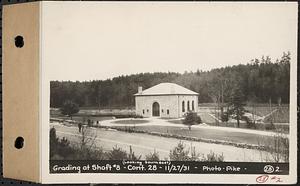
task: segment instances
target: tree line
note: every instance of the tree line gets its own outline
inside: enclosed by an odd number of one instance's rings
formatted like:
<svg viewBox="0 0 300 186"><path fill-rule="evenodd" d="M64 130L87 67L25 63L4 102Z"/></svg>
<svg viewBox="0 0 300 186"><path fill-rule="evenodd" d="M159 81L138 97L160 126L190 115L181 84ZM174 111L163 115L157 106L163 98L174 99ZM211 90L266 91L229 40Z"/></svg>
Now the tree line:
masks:
<svg viewBox="0 0 300 186"><path fill-rule="evenodd" d="M265 103L271 102L289 103L290 73L290 61L291 57L289 52L284 53L280 59L273 60L268 56L264 56L252 60L247 64L242 64L213 69L208 71L204 71L197 69L194 71L181 73L169 72L142 73L116 77L111 79L77 82L69 81L51 81L50 86L50 107L60 108L68 100L76 103L81 107L95 107L99 108L126 107L130 107L134 106L134 95L137 91L138 85L146 89L163 82L169 82L178 84L199 93L199 103L217 103L221 105L232 101L232 95L237 94L240 102Z"/></svg>

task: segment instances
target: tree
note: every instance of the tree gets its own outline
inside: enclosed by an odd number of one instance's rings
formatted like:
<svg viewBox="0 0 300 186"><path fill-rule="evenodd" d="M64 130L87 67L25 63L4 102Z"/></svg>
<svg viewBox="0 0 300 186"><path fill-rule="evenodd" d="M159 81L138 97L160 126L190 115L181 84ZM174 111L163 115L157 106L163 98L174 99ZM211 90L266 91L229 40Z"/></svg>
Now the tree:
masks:
<svg viewBox="0 0 300 186"><path fill-rule="evenodd" d="M252 114L251 118L245 117L244 116L246 123L247 121L248 128L255 128L257 117L257 108L256 103L257 105L257 99L256 95L252 94L253 95L249 95L248 98L247 104L250 108L250 113Z"/></svg>
<svg viewBox="0 0 300 186"><path fill-rule="evenodd" d="M206 155L206 159L204 159L204 161L211 162L222 162L224 161L224 157L223 153L221 154L217 154L211 151L210 152L210 153Z"/></svg>
<svg viewBox="0 0 300 186"><path fill-rule="evenodd" d="M202 121L200 117L201 116L198 116L196 112L188 111L185 115L185 117L183 123L187 125L188 125L189 130L191 130L191 126L193 125L202 123Z"/></svg>
<svg viewBox="0 0 300 186"><path fill-rule="evenodd" d="M237 127L241 126L240 125L240 120L242 120L245 110L244 108L245 104L243 102L244 96L242 92L239 87L240 86L236 86L233 90L230 98L229 109L228 113L234 117L237 121Z"/></svg>
<svg viewBox="0 0 300 186"><path fill-rule="evenodd" d="M107 151L107 156L109 160L121 160L128 159L126 151L122 149L116 145L117 146L114 146L112 150L108 152Z"/></svg>
<svg viewBox="0 0 300 186"><path fill-rule="evenodd" d="M77 104L72 101L69 100L65 101L61 109L60 109L62 114L71 117L72 120L72 115L79 112L79 108L78 104Z"/></svg>
<svg viewBox="0 0 300 186"><path fill-rule="evenodd" d="M129 152L127 156L127 159L130 160L140 160L141 159L141 155L139 156L135 155L135 154L132 149L132 147L130 144L129 148Z"/></svg>
<svg viewBox="0 0 300 186"><path fill-rule="evenodd" d="M185 145L180 141L176 147L170 151L170 152L169 156L171 161L188 161L190 160L189 151L190 150L185 150Z"/></svg>
<svg viewBox="0 0 300 186"><path fill-rule="evenodd" d="M134 107L134 99L133 94L137 93L137 87L141 86L146 89L159 83L165 82L169 82L178 84L199 93L198 102L201 103L215 102L216 108L216 117L220 118L226 103L230 102L230 93L236 83L239 83L241 91L244 94L246 102L254 94L257 98L257 103L267 103L270 98L273 100L281 99L282 104L289 103L289 97L290 89L289 85L290 79L290 66L291 54L286 51L281 58L274 60L267 56L259 58L255 58L247 64L243 64L212 69L208 71L203 71L195 69L195 72L186 72L186 74L171 72L142 73L116 77L110 79L104 80L85 81L81 82L63 81L50 81L50 108L61 108L65 100L72 100L77 103L80 107L96 107L100 109L106 107Z"/></svg>
<svg viewBox="0 0 300 186"><path fill-rule="evenodd" d="M56 130L53 126L50 130L50 158L52 158L57 152L57 145L59 141L59 140L56 135Z"/></svg>
<svg viewBox="0 0 300 186"><path fill-rule="evenodd" d="M50 130L50 149L49 147L50 153L50 159L56 160L56 159L60 160L61 159L65 159L71 155L74 154L74 149L71 147L70 142L67 138L63 137L62 139L59 139L56 134L56 130L53 126Z"/></svg>
<svg viewBox="0 0 300 186"><path fill-rule="evenodd" d="M153 153L151 152L145 156L145 159L149 161L159 161L159 156L158 152L155 151L155 148Z"/></svg>

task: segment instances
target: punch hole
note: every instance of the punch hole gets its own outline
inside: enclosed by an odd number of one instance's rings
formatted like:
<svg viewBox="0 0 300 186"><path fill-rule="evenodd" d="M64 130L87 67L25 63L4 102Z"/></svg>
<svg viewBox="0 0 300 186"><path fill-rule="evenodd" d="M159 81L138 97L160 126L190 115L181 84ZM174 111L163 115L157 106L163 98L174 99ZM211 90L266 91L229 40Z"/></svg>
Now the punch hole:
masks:
<svg viewBox="0 0 300 186"><path fill-rule="evenodd" d="M24 144L24 138L22 137L17 137L15 141L15 148L19 149L23 148Z"/></svg>
<svg viewBox="0 0 300 186"><path fill-rule="evenodd" d="M19 35L15 37L15 46L18 48L22 48L24 45L24 38L21 36Z"/></svg>

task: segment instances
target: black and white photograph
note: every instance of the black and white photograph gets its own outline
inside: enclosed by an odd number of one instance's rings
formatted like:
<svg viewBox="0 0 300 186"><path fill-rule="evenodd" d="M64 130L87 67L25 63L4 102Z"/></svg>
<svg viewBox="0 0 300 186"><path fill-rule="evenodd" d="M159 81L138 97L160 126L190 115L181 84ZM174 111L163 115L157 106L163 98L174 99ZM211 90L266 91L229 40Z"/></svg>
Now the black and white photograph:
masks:
<svg viewBox="0 0 300 186"><path fill-rule="evenodd" d="M218 68L206 71L197 70L182 72L146 72L128 75L122 75L103 80L83 81L51 81L50 157L54 159L101 159L113 160L126 159L137 160L141 159L149 160L205 161L284 162L288 162L289 152L289 81L290 53L286 52L280 59L273 60L268 56L256 59L248 63Z"/></svg>
<svg viewBox="0 0 300 186"><path fill-rule="evenodd" d="M226 184L297 184L298 166L297 91L298 33L298 2L277 2L157 1L20 1L7 1L2 8L3 46L2 121L2 178L9 180L1 182L13 184L13 180L23 180L19 183L64 184Z"/></svg>
<svg viewBox="0 0 300 186"><path fill-rule="evenodd" d="M89 6L88 12L83 13L84 9L78 6L70 6L72 13L66 8L56 12L55 17L61 17L59 22L46 23L52 36L45 38L48 52L43 54L45 60L51 68L49 84L50 88L49 133L49 161L60 161L70 160L75 161L89 160L158 161L205 162L289 163L291 126L298 123L291 123L290 116L291 99L290 95L291 67L297 64L297 23L293 7L289 4L247 3L183 3L179 5L175 3L150 3L145 6L141 3L113 4L108 8L97 6Z"/></svg>

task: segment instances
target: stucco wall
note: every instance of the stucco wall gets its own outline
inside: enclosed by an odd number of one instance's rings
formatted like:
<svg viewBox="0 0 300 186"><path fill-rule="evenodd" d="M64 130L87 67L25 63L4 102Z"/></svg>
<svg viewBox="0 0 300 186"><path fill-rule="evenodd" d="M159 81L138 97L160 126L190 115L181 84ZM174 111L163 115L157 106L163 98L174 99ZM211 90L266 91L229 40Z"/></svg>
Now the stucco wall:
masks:
<svg viewBox="0 0 300 186"><path fill-rule="evenodd" d="M190 101L190 107L191 109L192 101L194 101L194 107L196 112L198 109L198 101L197 96L192 96L188 95L182 96L184 95L160 95L158 96L136 96L135 99L136 110L136 114L145 117L152 117L152 106L155 102L159 103L160 109L160 117L169 118L175 118L182 117L187 110L187 106L184 113L183 111L182 113L182 101L186 101L184 102ZM169 110L169 114L168 115L167 110Z"/></svg>
<svg viewBox="0 0 300 186"><path fill-rule="evenodd" d="M189 100L190 110L192 110L192 103L194 100L194 109L193 111L197 112L198 110L198 96L190 95L180 95L179 98L179 105L180 117L182 117L188 110L188 102ZM183 113L182 104L183 100L184 102L185 108Z"/></svg>
<svg viewBox="0 0 300 186"><path fill-rule="evenodd" d="M178 117L178 106L177 108L178 102L178 96L176 95L171 95L165 96L161 95L163 96L137 96L135 97L136 107L136 114L146 117L152 117L152 106L154 102L155 102L159 103L160 109L160 117L173 118L174 118ZM169 110L169 114L167 114L167 110ZM144 114L143 112L144 109Z"/></svg>

